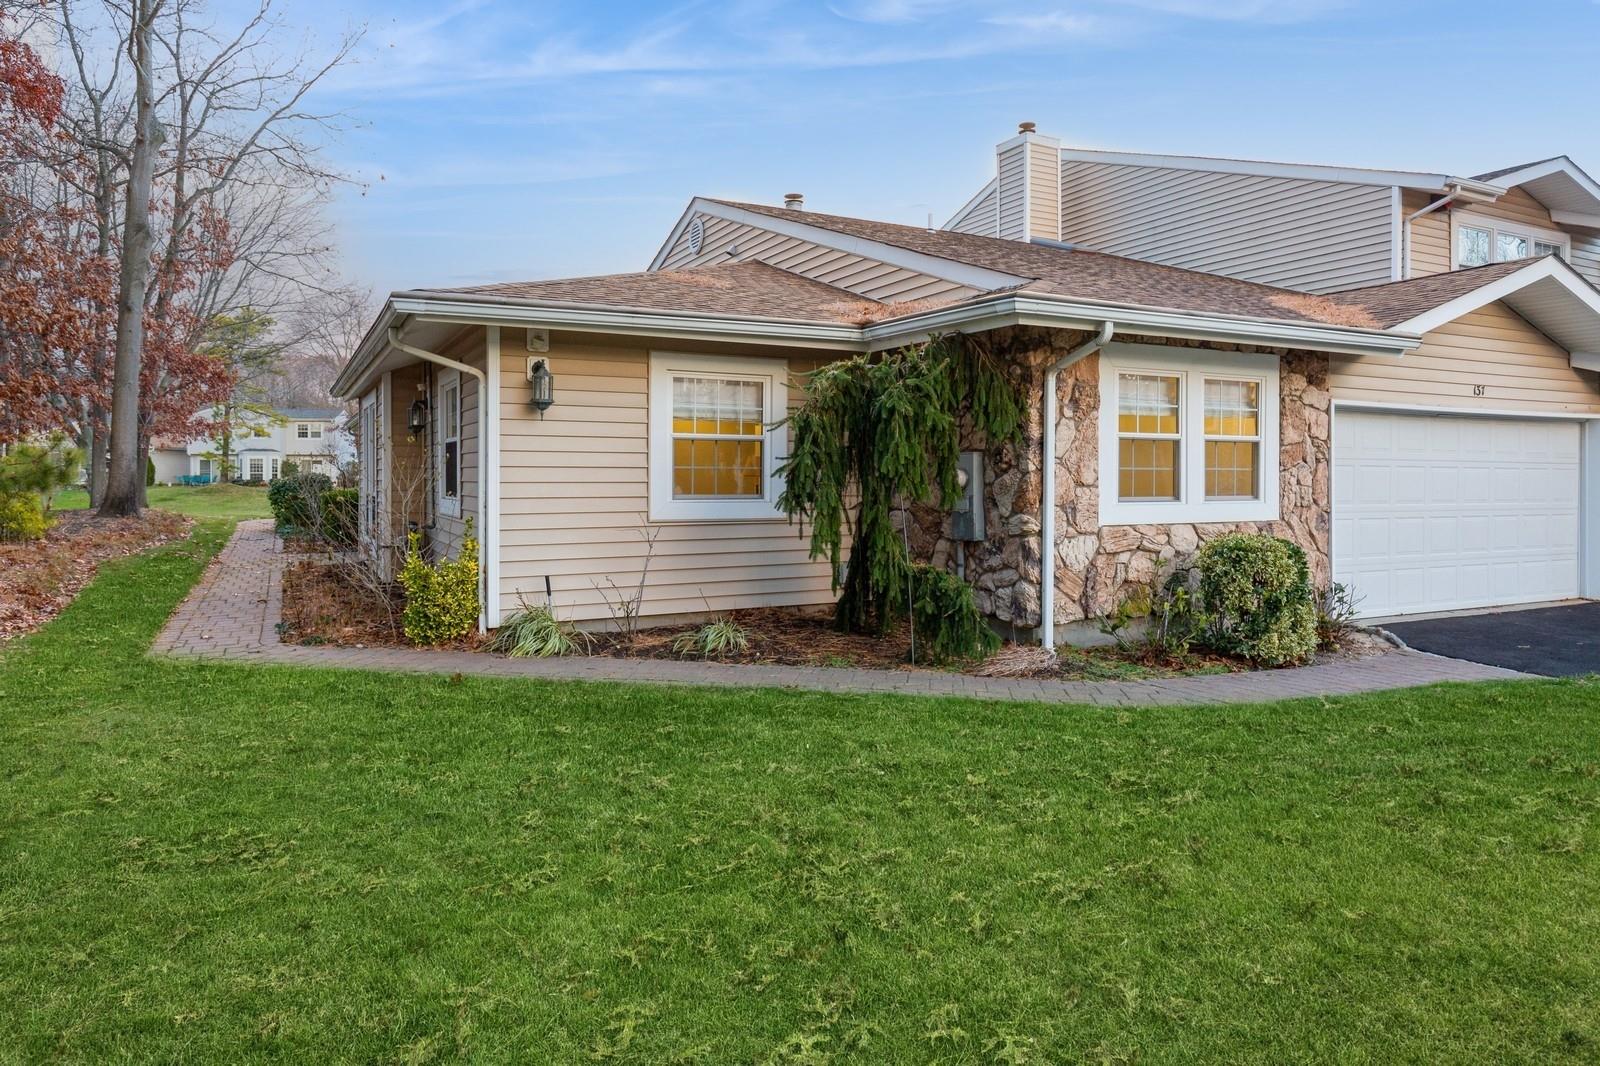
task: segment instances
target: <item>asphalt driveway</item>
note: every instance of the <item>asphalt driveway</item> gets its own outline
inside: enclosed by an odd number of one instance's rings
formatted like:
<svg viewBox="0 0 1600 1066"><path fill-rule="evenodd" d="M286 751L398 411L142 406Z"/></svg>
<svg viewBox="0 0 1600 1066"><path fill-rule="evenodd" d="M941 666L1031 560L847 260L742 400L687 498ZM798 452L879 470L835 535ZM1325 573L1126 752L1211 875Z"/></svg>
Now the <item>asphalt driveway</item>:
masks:
<svg viewBox="0 0 1600 1066"><path fill-rule="evenodd" d="M1411 647L1430 653L1547 676L1574 676L1600 672L1600 601L1554 607L1395 623L1384 626Z"/></svg>

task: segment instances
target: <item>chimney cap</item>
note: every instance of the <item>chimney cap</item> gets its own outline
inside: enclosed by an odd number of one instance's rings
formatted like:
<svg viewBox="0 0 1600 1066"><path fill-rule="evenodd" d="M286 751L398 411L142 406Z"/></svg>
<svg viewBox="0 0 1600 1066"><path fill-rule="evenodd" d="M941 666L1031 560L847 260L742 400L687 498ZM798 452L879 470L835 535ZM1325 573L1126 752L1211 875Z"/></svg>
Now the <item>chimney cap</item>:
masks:
<svg viewBox="0 0 1600 1066"><path fill-rule="evenodd" d="M792 209L800 209L803 207L804 197L802 193L798 192L789 192L784 195L784 207Z"/></svg>
<svg viewBox="0 0 1600 1066"><path fill-rule="evenodd" d="M1031 121L1024 121L1019 123L1018 128L1018 133L1024 135L1036 132L1036 123Z"/></svg>

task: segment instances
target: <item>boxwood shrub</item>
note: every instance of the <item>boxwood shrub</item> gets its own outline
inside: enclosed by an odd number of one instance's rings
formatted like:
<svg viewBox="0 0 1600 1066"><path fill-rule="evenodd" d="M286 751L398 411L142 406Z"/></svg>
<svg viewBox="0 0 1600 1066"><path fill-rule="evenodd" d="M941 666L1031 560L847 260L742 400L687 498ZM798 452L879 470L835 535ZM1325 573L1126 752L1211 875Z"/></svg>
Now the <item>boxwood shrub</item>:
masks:
<svg viewBox="0 0 1600 1066"><path fill-rule="evenodd" d="M1281 665L1305 661L1317 647L1316 615L1308 567L1303 549L1288 540L1263 534L1228 534L1207 542L1196 556L1201 604L1210 621L1205 640L1212 649L1267 665Z"/></svg>

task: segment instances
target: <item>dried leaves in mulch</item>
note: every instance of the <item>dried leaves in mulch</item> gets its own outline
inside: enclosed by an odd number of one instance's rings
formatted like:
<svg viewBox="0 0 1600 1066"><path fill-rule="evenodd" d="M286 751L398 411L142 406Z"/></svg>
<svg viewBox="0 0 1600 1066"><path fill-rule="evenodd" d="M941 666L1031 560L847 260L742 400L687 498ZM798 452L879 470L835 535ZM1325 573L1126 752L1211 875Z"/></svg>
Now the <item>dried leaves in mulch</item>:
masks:
<svg viewBox="0 0 1600 1066"><path fill-rule="evenodd" d="M67 606L106 560L132 555L185 536L191 525L190 519L168 512L151 509L138 518L102 519L87 510L54 513L55 523L41 542L0 543L0 643L37 629Z"/></svg>
<svg viewBox="0 0 1600 1066"><path fill-rule="evenodd" d="M371 589L345 565L304 561L292 564L284 571L281 638L288 643L317 644L356 647L411 647L401 628L402 599L395 585L381 592ZM467 637L441 646L458 650L472 650L481 642L474 632Z"/></svg>
<svg viewBox="0 0 1600 1066"><path fill-rule="evenodd" d="M880 669L909 669L910 634L904 625L893 627L885 637L842 633L834 629L828 616L777 608L765 608L734 611L731 616L744 630L750 644L746 650L717 658L718 663L862 667ZM701 628L698 623L656 627L640 631L630 640L608 633L596 635L595 654L621 658L675 659L684 657L672 647L677 638Z"/></svg>

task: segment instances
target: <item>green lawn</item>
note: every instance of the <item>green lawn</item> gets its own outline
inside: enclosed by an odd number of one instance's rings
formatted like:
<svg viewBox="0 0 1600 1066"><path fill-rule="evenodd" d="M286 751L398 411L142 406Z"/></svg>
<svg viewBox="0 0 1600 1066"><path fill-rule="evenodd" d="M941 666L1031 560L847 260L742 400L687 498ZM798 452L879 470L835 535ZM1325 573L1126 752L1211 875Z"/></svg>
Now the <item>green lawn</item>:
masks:
<svg viewBox="0 0 1600 1066"><path fill-rule="evenodd" d="M194 541L111 566L50 628L0 657L0 1060L670 1062L1595 1062L1600 1046L1600 684L1578 681L1440 688L1363 698L1210 709L1099 710L934 700L407 677L147 660L142 649L223 536L226 523L202 521Z"/></svg>
<svg viewBox="0 0 1600 1066"><path fill-rule="evenodd" d="M151 486L148 490L149 506L197 517L243 519L271 517L265 488L222 483L204 486ZM52 505L57 510L85 509L89 506L88 493L79 489L70 489L57 494Z"/></svg>

